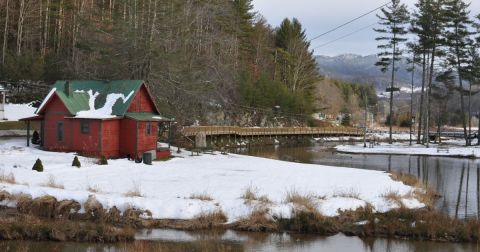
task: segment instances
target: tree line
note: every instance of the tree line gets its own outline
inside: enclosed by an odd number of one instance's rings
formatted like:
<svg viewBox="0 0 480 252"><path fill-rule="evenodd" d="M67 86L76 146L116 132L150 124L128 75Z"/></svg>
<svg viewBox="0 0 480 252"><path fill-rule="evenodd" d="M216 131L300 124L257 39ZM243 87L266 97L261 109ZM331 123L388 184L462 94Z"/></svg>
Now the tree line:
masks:
<svg viewBox="0 0 480 252"><path fill-rule="evenodd" d="M233 124L243 111L238 108L245 107L271 109L278 106L284 113L309 114L313 109L313 94L314 84L319 78L310 46L300 22L295 19L286 19L277 27L271 27L261 15L253 11L252 0L78 0L0 0L0 79L5 81L34 80L50 82L60 79L146 79L164 114L186 123L201 120L213 109L221 110Z"/></svg>
<svg viewBox="0 0 480 252"><path fill-rule="evenodd" d="M392 0L391 4L382 9L382 13L378 16L381 28L375 29L380 35L377 39L379 43L379 60L376 65L380 67L383 72L390 71L392 75L390 91L390 118L393 118L393 94L395 90L395 73L398 69L395 64L403 57L407 57L410 65L409 71L412 75L412 90L414 86L414 77L417 73L422 76L420 99L418 109L414 111L413 104L414 94L412 93L411 112L410 117L415 118L417 123L417 143L429 144L430 131L433 126L437 125L437 133L440 137L441 128L445 123L450 115L447 110L447 102L455 96L459 98L460 119L463 130L466 146L471 144L472 125L473 111L480 113L480 108L472 109L472 97L480 85L480 14L471 19L471 5L463 0L419 0L415 3L415 7L411 10L399 0Z"/></svg>

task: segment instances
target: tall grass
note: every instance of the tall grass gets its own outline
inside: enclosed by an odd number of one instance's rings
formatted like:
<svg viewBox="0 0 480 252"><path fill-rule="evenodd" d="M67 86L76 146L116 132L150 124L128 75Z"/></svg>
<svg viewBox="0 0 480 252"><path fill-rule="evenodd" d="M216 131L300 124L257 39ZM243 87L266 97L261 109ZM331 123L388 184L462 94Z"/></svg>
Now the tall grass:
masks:
<svg viewBox="0 0 480 252"><path fill-rule="evenodd" d="M42 186L54 188L60 189L64 189L64 185L60 183L57 182L55 177L53 175L49 175L49 177L46 183L42 184Z"/></svg>

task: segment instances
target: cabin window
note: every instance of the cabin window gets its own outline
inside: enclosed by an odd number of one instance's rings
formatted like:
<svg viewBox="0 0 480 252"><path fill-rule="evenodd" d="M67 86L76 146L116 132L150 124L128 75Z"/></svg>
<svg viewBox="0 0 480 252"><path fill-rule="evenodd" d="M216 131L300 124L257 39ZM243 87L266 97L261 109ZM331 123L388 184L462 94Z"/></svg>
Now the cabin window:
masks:
<svg viewBox="0 0 480 252"><path fill-rule="evenodd" d="M89 121L87 120L81 120L80 125L80 130L82 134L86 134L90 133Z"/></svg>
<svg viewBox="0 0 480 252"><path fill-rule="evenodd" d="M147 123L146 124L146 133L147 135L151 135L152 127L151 123L149 122Z"/></svg>
<svg viewBox="0 0 480 252"><path fill-rule="evenodd" d="M63 142L64 138L64 123L62 122L58 122L57 125L57 141L59 142Z"/></svg>

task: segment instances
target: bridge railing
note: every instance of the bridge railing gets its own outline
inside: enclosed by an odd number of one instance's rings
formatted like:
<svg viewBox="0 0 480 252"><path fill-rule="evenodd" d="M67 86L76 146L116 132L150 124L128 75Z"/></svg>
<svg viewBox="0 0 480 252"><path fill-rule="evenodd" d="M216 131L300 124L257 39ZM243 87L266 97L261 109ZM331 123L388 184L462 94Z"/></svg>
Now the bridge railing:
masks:
<svg viewBox="0 0 480 252"><path fill-rule="evenodd" d="M233 135L244 136L266 136L273 135L277 136L282 135L345 135L356 136L363 135L363 130L356 128L347 128L319 127L247 127L225 126L194 126L190 127L185 127L181 130L183 135L188 136L194 136L198 134L204 134L208 136Z"/></svg>

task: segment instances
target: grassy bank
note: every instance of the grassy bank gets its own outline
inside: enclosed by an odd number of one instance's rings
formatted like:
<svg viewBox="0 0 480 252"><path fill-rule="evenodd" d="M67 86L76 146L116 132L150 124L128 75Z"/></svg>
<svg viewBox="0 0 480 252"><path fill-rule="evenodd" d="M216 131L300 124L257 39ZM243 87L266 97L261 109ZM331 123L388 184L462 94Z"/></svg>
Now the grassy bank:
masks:
<svg viewBox="0 0 480 252"><path fill-rule="evenodd" d="M83 206L84 211L80 212L81 204L72 200L57 201L54 197L48 196L33 199L28 195L18 194L14 195L0 191L0 201L14 203L16 208L0 208L0 239L9 240L25 239L37 240L107 242L128 241L133 240L135 229L149 228L195 230L228 229L253 232L284 232L329 235L341 233L363 237L381 237L439 241L472 242L479 242L480 224L479 220L459 220L437 212L433 208L433 204L439 196L432 190L424 185L414 176L397 173L392 173L392 179L416 188L412 193L402 195L394 191L385 192L382 196L390 202L397 205L397 209L382 213L376 212L370 204L353 211L338 211L339 215L332 217L322 215L318 209L324 196L311 194L304 195L292 190L285 195L284 203L295 205L289 217L274 215L270 208L272 202L267 195L260 195L255 188L247 188L240 198L253 209L250 215L233 222L229 222L227 215L220 210L202 213L188 220L151 219L151 212L133 208L120 210L115 207L106 210L94 196L89 197ZM409 209L403 204L410 199L418 199L426 206L422 209ZM213 200L206 192L189 196L195 199L207 202ZM4 183L15 183L15 177L3 174L0 178ZM344 193L338 195L347 198L358 198L354 192Z"/></svg>

